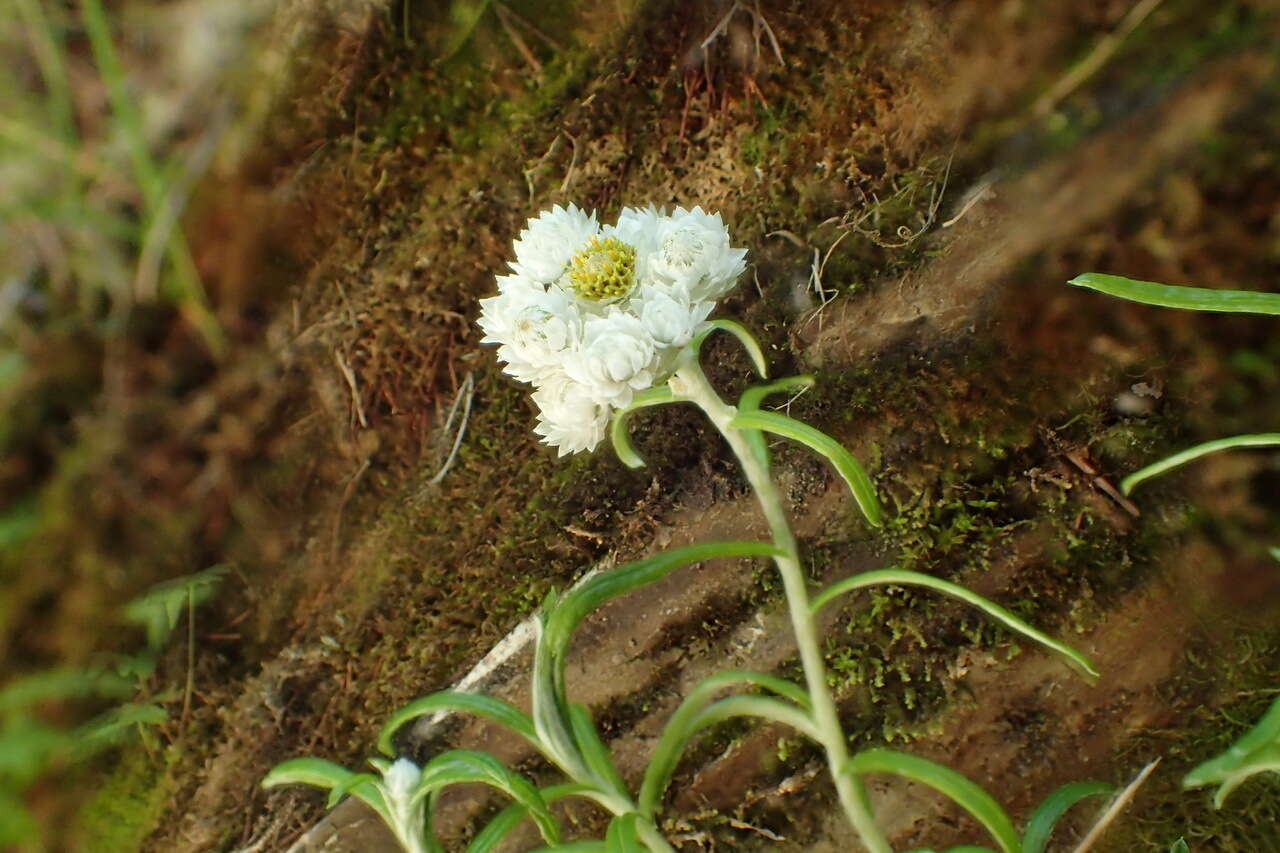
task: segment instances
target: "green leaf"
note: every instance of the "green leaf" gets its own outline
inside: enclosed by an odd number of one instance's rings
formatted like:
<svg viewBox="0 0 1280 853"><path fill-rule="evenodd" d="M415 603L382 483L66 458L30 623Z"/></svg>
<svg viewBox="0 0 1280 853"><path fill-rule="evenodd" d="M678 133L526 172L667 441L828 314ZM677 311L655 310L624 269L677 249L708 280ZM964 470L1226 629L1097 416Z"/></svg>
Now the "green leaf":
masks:
<svg viewBox="0 0 1280 853"><path fill-rule="evenodd" d="M129 695L133 690L133 685L127 680L101 670L77 667L64 667L44 671L17 679L0 690L0 713L11 713L24 710L38 703L53 700L84 698L98 696L117 697Z"/></svg>
<svg viewBox="0 0 1280 853"><path fill-rule="evenodd" d="M168 715L164 709L154 704L146 703L129 703L107 711L80 727L73 734L75 745L75 759L81 760L119 743L140 726L157 725L165 721Z"/></svg>
<svg viewBox="0 0 1280 853"><path fill-rule="evenodd" d="M810 719L811 701L807 693L797 685L775 676L749 671L728 671L712 675L700 682L681 703L666 725L649 761L638 798L638 812L648 818L653 818L686 745L699 732L715 722L739 712L754 716L765 716L792 726L810 736L814 734ZM791 704L756 696L735 696L732 700L760 700L777 704L745 706L741 703L726 705L730 698L708 707L713 695L726 688L741 683L762 687L790 700Z"/></svg>
<svg viewBox="0 0 1280 853"><path fill-rule="evenodd" d="M325 759L310 757L303 757L285 761L275 766L261 782L261 787L268 788L289 784L304 784L329 789L340 786L355 774L351 771Z"/></svg>
<svg viewBox="0 0 1280 853"><path fill-rule="evenodd" d="M615 817L610 822L606 834L605 845L606 853L644 853L645 848L641 845L636 825L638 814L630 813Z"/></svg>
<svg viewBox="0 0 1280 853"><path fill-rule="evenodd" d="M0 848L11 849L23 843L39 841L39 829L34 819L20 798L4 788L0 788Z"/></svg>
<svg viewBox="0 0 1280 853"><path fill-rule="evenodd" d="M163 647L182 615L189 607L198 606L213 596L215 590L230 569L226 564L218 564L202 571L169 580L154 586L125 606L124 614L125 619L146 629L148 647L154 650Z"/></svg>
<svg viewBox="0 0 1280 853"><path fill-rule="evenodd" d="M815 613L836 597L860 588L883 584L924 586L952 596L977 607L1007 627L1055 651L1090 678L1097 678L1099 673L1085 656L1071 647L1034 628L1008 610L960 585L917 572L895 569L886 569L859 574L835 583L814 598L810 610Z"/></svg>
<svg viewBox="0 0 1280 853"><path fill-rule="evenodd" d="M858 774L883 773L898 775L933 788L951 799L981 823L998 843L1003 853L1021 853L1021 842L1010 818L993 798L977 785L954 770L920 757L887 749L878 748L864 751L852 756L843 772Z"/></svg>
<svg viewBox="0 0 1280 853"><path fill-rule="evenodd" d="M1079 802L1091 796L1108 795L1116 790L1115 785L1094 781L1068 783L1055 790L1040 804L1027 822L1023 838L1023 853L1043 853L1056 824L1065 813Z"/></svg>
<svg viewBox="0 0 1280 853"><path fill-rule="evenodd" d="M377 741L377 748L385 755L394 757L393 736L402 727L409 722L423 716L444 711L463 711L493 720L507 727L523 737L536 747L542 748L531 719L525 714L506 702L485 695L453 691L441 691L418 699L399 709L389 718L380 731Z"/></svg>
<svg viewBox="0 0 1280 853"><path fill-rule="evenodd" d="M452 21L452 28L441 47L440 60L446 61L454 57L471 38L478 25L481 18L490 5L491 0L451 0L449 7L449 14Z"/></svg>
<svg viewBox="0 0 1280 853"><path fill-rule="evenodd" d="M529 811L522 803L514 802L506 807L478 832L466 849L466 853L491 853L521 821L527 817ZM548 805L569 796L580 795L592 789L578 783L569 783L543 788L540 792L543 799Z"/></svg>
<svg viewBox="0 0 1280 853"><path fill-rule="evenodd" d="M32 498L25 498L12 505L6 513L0 517L0 549L8 549L16 547L29 539L38 531L41 519L38 502Z"/></svg>
<svg viewBox="0 0 1280 853"><path fill-rule="evenodd" d="M1207 442L1189 448L1143 468L1125 478L1121 483L1121 491L1128 496L1140 483L1207 455L1227 449L1280 446L1280 432L1259 434L1241 435Z"/></svg>
<svg viewBox="0 0 1280 853"><path fill-rule="evenodd" d="M1091 289L1114 296L1150 305L1180 309L1219 312L1238 312L1280 316L1280 294L1256 291L1241 291L1166 285L1153 282L1134 280L1118 276L1098 273L1087 273L1070 280L1070 284Z"/></svg>
<svg viewBox="0 0 1280 853"><path fill-rule="evenodd" d="M1215 784L1220 785L1214 797L1215 808L1220 808L1230 793L1248 778L1258 773L1269 771L1280 772L1280 698L1276 698L1260 721L1224 752L1192 769L1184 778L1182 783L1184 788L1192 788Z"/></svg>
<svg viewBox="0 0 1280 853"><path fill-rule="evenodd" d="M35 781L60 757L68 753L74 746L73 738L66 730L50 726L30 717L21 717L7 722L0 732L0 781L0 789L23 790Z"/></svg>
<svg viewBox="0 0 1280 853"><path fill-rule="evenodd" d="M336 785L331 789L327 798L326 807L332 809L344 797L351 793L358 786L366 784L378 785L381 781L380 777L370 773L357 773L353 772L343 781Z"/></svg>
<svg viewBox="0 0 1280 853"><path fill-rule="evenodd" d="M705 340L712 332L719 330L727 332L735 336L747 351L760 378L767 378L768 368L767 361L759 344L749 330L742 325L734 321L726 319L716 319L694 337L690 345L695 354L700 352L701 347Z"/></svg>
<svg viewBox="0 0 1280 853"><path fill-rule="evenodd" d="M579 752L583 757L588 767L601 782L606 782L615 792L628 799L631 795L614 762L611 755L599 735L589 710L584 706L574 703L568 707L570 723Z"/></svg>
<svg viewBox="0 0 1280 853"><path fill-rule="evenodd" d="M776 393L790 393L812 387L815 383L814 377L807 375L799 375L778 380L769 384L750 387L740 395L738 406L739 411L758 411L763 401L766 397ZM767 473L770 467L770 460L766 442L761 432L757 430L744 430L744 435L753 453Z"/></svg>
<svg viewBox="0 0 1280 853"><path fill-rule="evenodd" d="M1280 547L1271 547L1269 550L1270 555L1279 562L1280 560Z"/></svg>
<svg viewBox="0 0 1280 853"><path fill-rule="evenodd" d="M564 844L539 848L532 853L608 853L604 842L595 839L574 841Z"/></svg>
<svg viewBox="0 0 1280 853"><path fill-rule="evenodd" d="M435 757L422 768L422 776L410 802L418 801L440 788L459 783L482 783L502 791L524 807L548 844L558 843L560 835L558 824L538 790L528 779L506 767L501 761L487 753L471 750L452 750Z"/></svg>
<svg viewBox="0 0 1280 853"><path fill-rule="evenodd" d="M669 385L661 385L641 392L635 395L630 405L615 412L611 420L610 435L615 452L624 465L633 469L643 467L645 463L643 459L634 448L629 436L629 420L632 413L639 409L663 404L675 400L674 395Z"/></svg>
<svg viewBox="0 0 1280 853"><path fill-rule="evenodd" d="M1190 848L1184 838L1179 837L1171 846L1168 853L1191 853Z"/></svg>
<svg viewBox="0 0 1280 853"><path fill-rule="evenodd" d="M827 458L840 474L849 487L859 507L869 523L874 526L881 525L881 509L872 481L858 461L836 440L822 432L801 422L774 412L757 411L740 411L729 424L734 428L767 431L799 442Z"/></svg>
<svg viewBox="0 0 1280 853"><path fill-rule="evenodd" d="M675 549L607 571L590 573L560 598L550 595L538 621L539 636L535 650L533 681L533 719L538 735L551 757L572 778L578 781L596 780L604 785L608 780L597 779L583 762L571 733L564 675L564 664L573 633L586 615L606 601L658 580L682 566L710 559L757 556L772 557L782 553L768 543L724 542L699 544Z"/></svg>

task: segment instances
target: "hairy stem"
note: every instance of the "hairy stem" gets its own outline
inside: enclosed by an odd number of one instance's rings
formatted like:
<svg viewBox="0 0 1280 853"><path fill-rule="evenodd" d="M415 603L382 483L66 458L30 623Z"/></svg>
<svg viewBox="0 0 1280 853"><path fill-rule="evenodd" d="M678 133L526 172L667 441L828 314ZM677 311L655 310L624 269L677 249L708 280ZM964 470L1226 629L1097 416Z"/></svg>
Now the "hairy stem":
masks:
<svg viewBox="0 0 1280 853"><path fill-rule="evenodd" d="M670 383L675 395L699 406L725 438L741 464L769 525L775 546L786 555L774 559L783 582L793 629L813 708L813 721L820 744L824 748L840 801L850 821L871 853L891 853L891 848L876 823L865 798L860 796L855 780L845 769L849 757L845 735L839 721L834 700L827 685L826 670L804 576L798 557L798 547L778 491L766 468L754 454L744 431L730 425L738 410L723 401L711 386L696 359L689 359L677 370Z"/></svg>

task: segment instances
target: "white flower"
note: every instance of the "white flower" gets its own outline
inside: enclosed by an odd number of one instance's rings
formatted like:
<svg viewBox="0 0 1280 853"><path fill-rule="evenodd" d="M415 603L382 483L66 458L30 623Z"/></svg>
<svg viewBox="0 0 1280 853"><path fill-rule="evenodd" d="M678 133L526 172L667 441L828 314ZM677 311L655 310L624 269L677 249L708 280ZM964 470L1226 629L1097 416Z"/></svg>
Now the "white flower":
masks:
<svg viewBox="0 0 1280 853"><path fill-rule="evenodd" d="M745 250L732 248L721 218L696 208L667 214L653 207L622 209L616 224L601 227L594 216L571 205L552 209L531 220L515 242L511 274L498 276L499 295L481 300L482 343L496 344L505 372L534 386L533 399L540 412L535 432L562 454L594 449L605 436L612 411L630 404L635 394L668 378L681 352L704 326L717 298L729 290L744 269Z"/></svg>
<svg viewBox="0 0 1280 853"><path fill-rule="evenodd" d="M714 301L691 302L682 289L662 287L650 284L641 287L629 304L629 308L639 319L645 331L659 348L680 349L689 343L693 336L714 307Z"/></svg>
<svg viewBox="0 0 1280 853"><path fill-rule="evenodd" d="M606 316L588 318L585 324L582 345L564 365L568 376L588 388L598 399L620 408L630 404L635 391L647 389L654 384L657 355L655 341L646 331L644 324L635 315L617 309Z"/></svg>
<svg viewBox="0 0 1280 853"><path fill-rule="evenodd" d="M494 297L481 300L482 310L478 323L486 334L481 343L499 343L499 359L508 363L507 372L522 381L535 382L541 373L560 364L571 350L582 340L583 317L573 298L556 288L548 289L532 284L521 286L508 281L509 286Z"/></svg>
<svg viewBox="0 0 1280 853"><path fill-rule="evenodd" d="M691 301L714 300L732 288L745 266L745 250L731 248L729 238L719 214L708 215L698 206L689 211L679 207L672 215L661 220L653 253L648 259L646 271L656 279L685 287Z"/></svg>
<svg viewBox="0 0 1280 853"><path fill-rule="evenodd" d="M515 260L511 266L518 272L538 284L548 284L560 278L572 258L579 248L600 230L593 211L591 215L571 204L566 208L556 206L530 221L514 243Z"/></svg>
<svg viewBox="0 0 1280 853"><path fill-rule="evenodd" d="M546 443L559 449L559 455L594 449L605 436L609 423L610 407L599 400L585 387L575 382L561 371L545 375L544 380L533 394L533 399L540 411L539 420L534 430Z"/></svg>

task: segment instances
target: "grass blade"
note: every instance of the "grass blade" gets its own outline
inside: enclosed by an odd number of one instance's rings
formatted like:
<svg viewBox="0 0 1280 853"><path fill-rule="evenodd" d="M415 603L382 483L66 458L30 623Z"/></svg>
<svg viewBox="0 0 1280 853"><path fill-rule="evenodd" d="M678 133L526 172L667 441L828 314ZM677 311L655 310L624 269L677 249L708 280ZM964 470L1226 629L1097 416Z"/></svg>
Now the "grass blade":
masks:
<svg viewBox="0 0 1280 853"><path fill-rule="evenodd" d="M728 319L721 318L710 321L707 327L695 335L690 345L695 353L699 353L703 343L710 334L717 330L725 331L736 337L746 350L753 363L755 369L761 378L767 378L768 370L767 362L761 347L749 330L741 324Z"/></svg>
<svg viewBox="0 0 1280 853"><path fill-rule="evenodd" d="M612 418L610 429L610 436L615 452L624 465L633 469L643 467L645 463L630 441L629 424L630 415L638 409L663 404L674 400L674 394L668 385L661 385L636 394L630 405L615 412Z"/></svg>
<svg viewBox="0 0 1280 853"><path fill-rule="evenodd" d="M1143 468L1125 478L1121 483L1121 491L1127 495L1142 482L1165 473L1207 455L1224 450L1239 448L1272 447L1280 446L1280 432L1242 435L1210 441L1189 448Z"/></svg>
<svg viewBox="0 0 1280 853"><path fill-rule="evenodd" d="M898 775L933 788L948 797L979 821L997 842L1003 853L1021 853L1021 841L1009 817L994 799L975 783L953 770L923 758L887 749L878 748L864 751L853 756L847 764L845 771L857 774L882 773Z"/></svg>
<svg viewBox="0 0 1280 853"><path fill-rule="evenodd" d="M124 71L112 40L109 21L101 0L80 0L84 30L107 90L112 112L118 124L131 160L135 178L144 200L148 223L161 215L166 196L164 175L153 159L146 143L143 123L128 88ZM227 345L223 331L209 307L209 303L185 237L180 230L175 230L170 238L166 253L173 268L173 298L203 339L212 356L217 360L225 354Z"/></svg>
<svg viewBox="0 0 1280 853"><path fill-rule="evenodd" d="M1144 304L1179 309L1218 312L1238 312L1280 316L1280 294L1256 291L1242 291L1167 285L1153 282L1134 280L1119 276L1097 273L1086 273L1071 280L1069 284L1075 285Z"/></svg>
<svg viewBox="0 0 1280 853"><path fill-rule="evenodd" d="M730 423L730 427L770 432L799 442L827 458L846 482L863 514L872 526L881 526L881 509L872 481L862 466L846 449L830 436L801 422L777 413L758 411L740 411Z"/></svg>
<svg viewBox="0 0 1280 853"><path fill-rule="evenodd" d="M950 595L980 609L1008 628L1029 638L1060 654L1092 680L1100 675L1083 654L1033 627L1007 609L957 584L917 572L895 569L885 569L859 574L833 584L816 596L811 604L811 611L815 613L836 597L857 589L883 584L922 586Z"/></svg>
<svg viewBox="0 0 1280 853"><path fill-rule="evenodd" d="M1028 821L1023 836L1023 853L1043 853L1055 826L1064 814L1082 800L1092 796L1109 795L1116 790L1115 786L1107 783L1094 781L1068 783L1055 790L1039 805Z"/></svg>
<svg viewBox="0 0 1280 853"><path fill-rule="evenodd" d="M396 755L391 741L396 731L409 722L422 716L445 711L461 711L487 718L504 725L531 742L536 748L541 746L532 722L528 716L506 702L485 695L450 691L441 691L418 699L399 709L389 718L380 731L377 742L378 750L388 756Z"/></svg>

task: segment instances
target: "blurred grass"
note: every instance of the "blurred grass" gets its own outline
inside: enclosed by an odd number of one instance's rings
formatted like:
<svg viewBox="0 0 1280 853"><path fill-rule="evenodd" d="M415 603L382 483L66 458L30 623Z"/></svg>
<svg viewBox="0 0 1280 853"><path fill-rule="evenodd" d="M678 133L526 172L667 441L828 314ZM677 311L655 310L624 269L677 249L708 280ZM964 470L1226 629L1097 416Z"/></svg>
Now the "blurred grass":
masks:
<svg viewBox="0 0 1280 853"><path fill-rule="evenodd" d="M10 261L2 271L11 302L26 287L33 296L39 281L80 308L78 321L89 326L117 331L133 302L154 297L142 285L147 279L145 244L159 234L168 262L160 295L172 301L202 338L211 355L220 359L226 352L226 337L213 314L182 230L177 227L177 163L160 163L150 150L132 84L118 55L107 14L99 0L81 0L78 21L56 6L45 7L37 0L13 0L19 14L8 21L3 39L4 54L19 57L18 71L0 79L0 96L10 107L0 121L0 153L6 164L0 175L0 194L5 198L3 246ZM87 41L98 77L80 85L101 89L105 96L92 115L78 115L69 75L69 37L75 25ZM8 312L0 315L0 332L16 319Z"/></svg>
<svg viewBox="0 0 1280 853"><path fill-rule="evenodd" d="M227 123L207 114L198 116L194 140L145 111L159 74L181 76L136 48L128 53L119 47L125 14L152 15L154 4L105 7L101 0L56 5L38 0L11 0L0 19L0 635L42 622L37 608L43 594L76 595L57 583L63 568L49 566L42 586L27 579L33 566L23 547L65 512L57 496L59 471L92 455L95 437L81 432L105 408L109 348L159 329L168 341L171 331L189 327L212 362L227 356L228 340L210 304L182 227L183 210ZM176 698L150 679L162 648L153 635L144 653L61 663L57 652L32 660L0 645L5 671L0 680L0 849L50 850L51 823L66 804L50 803L50 788L40 782L167 718L162 705ZM74 583L101 582L79 577L71 567ZM169 50L163 60L189 59ZM37 649L46 641L26 636ZM188 593L188 611L197 603Z"/></svg>

